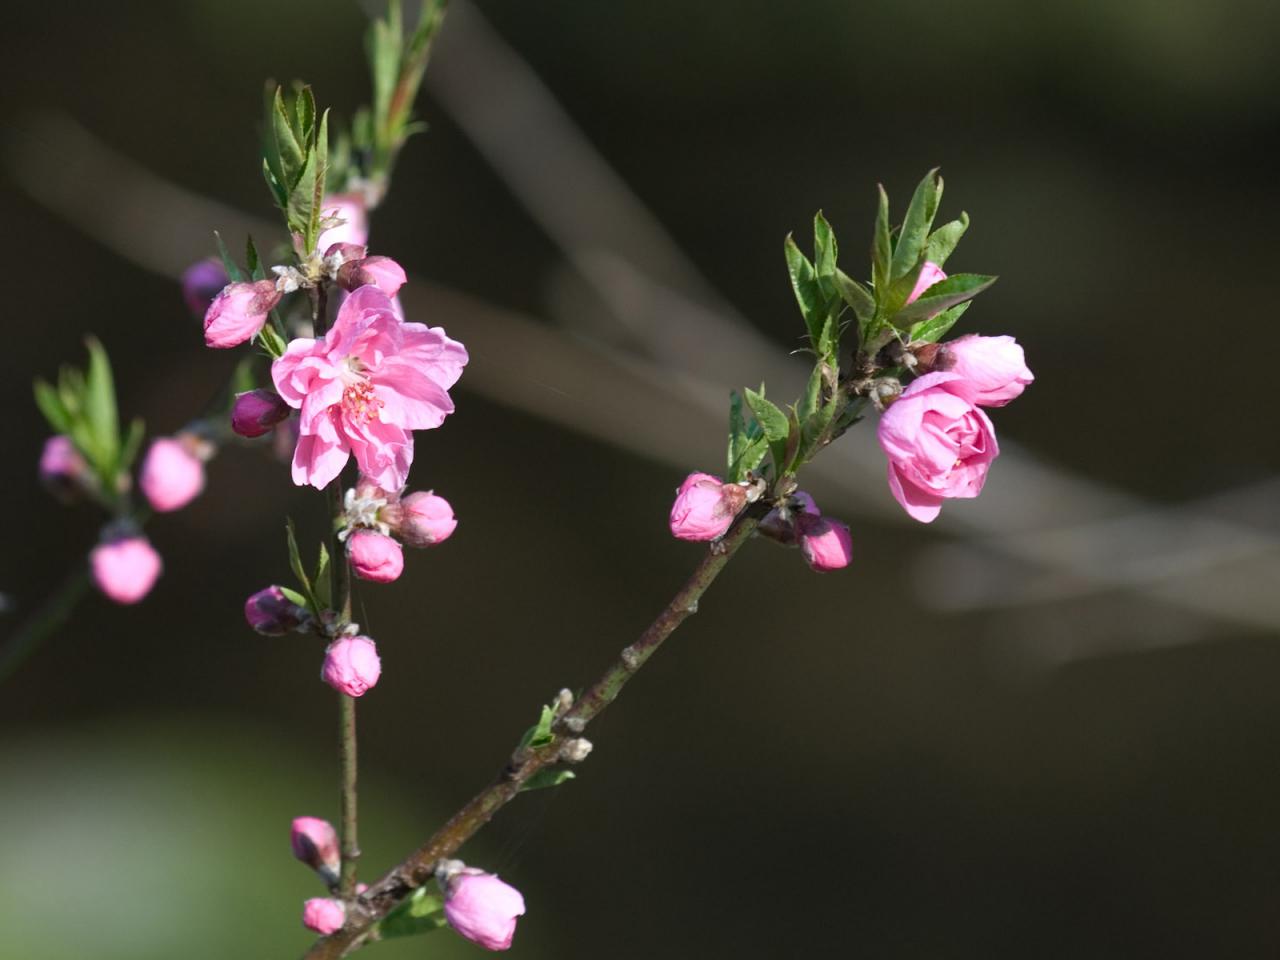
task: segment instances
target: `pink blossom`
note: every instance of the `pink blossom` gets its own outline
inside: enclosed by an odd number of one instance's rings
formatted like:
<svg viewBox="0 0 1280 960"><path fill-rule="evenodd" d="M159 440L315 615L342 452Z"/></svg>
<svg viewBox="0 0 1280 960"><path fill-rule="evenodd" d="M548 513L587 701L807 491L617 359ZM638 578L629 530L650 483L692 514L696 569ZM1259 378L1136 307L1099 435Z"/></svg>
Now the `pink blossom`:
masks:
<svg viewBox="0 0 1280 960"><path fill-rule="evenodd" d="M404 564L402 547L395 539L372 530L361 529L353 532L347 541L347 552L355 574L362 579L386 584L398 579L402 572Z"/></svg>
<svg viewBox="0 0 1280 960"><path fill-rule="evenodd" d="M942 344L934 367L961 377L962 389L972 402L981 406L1003 406L1021 394L1035 378L1026 365L1023 349L1011 336L988 337L970 334Z"/></svg>
<svg viewBox="0 0 1280 960"><path fill-rule="evenodd" d="M915 285L905 302L907 304L913 303L930 287L939 282L946 279L947 275L938 264L926 260L922 267Z"/></svg>
<svg viewBox="0 0 1280 960"><path fill-rule="evenodd" d="M90 566L95 583L104 595L118 604L133 604L144 598L151 589L162 570L162 560L145 537L133 535L96 546L90 553Z"/></svg>
<svg viewBox="0 0 1280 960"><path fill-rule="evenodd" d="M453 510L448 501L430 491L416 491L402 498L397 506L388 511L394 533L407 544L417 547L425 547L442 542L450 537L457 525Z"/></svg>
<svg viewBox="0 0 1280 960"><path fill-rule="evenodd" d="M746 490L738 484L725 484L721 479L709 474L696 472L689 475L680 486L670 513L669 524L672 535L680 539L695 541L709 541L724 535L746 502Z"/></svg>
<svg viewBox="0 0 1280 960"><path fill-rule="evenodd" d="M800 546L805 559L813 570L821 572L835 570L848 566L852 558L852 542L848 525L830 518L805 512L798 515L797 524L800 535Z"/></svg>
<svg viewBox="0 0 1280 960"><path fill-rule="evenodd" d="M214 298L229 283L229 278L220 260L213 258L207 258L194 263L184 271L181 281L184 300L191 311L197 317L204 316Z"/></svg>
<svg viewBox="0 0 1280 960"><path fill-rule="evenodd" d="M317 238L317 249L327 250L335 243L349 243L363 246L367 244L369 229L366 203L358 193L330 195L322 200L321 207L323 217L341 217L345 222L324 231Z"/></svg>
<svg viewBox="0 0 1280 960"><path fill-rule="evenodd" d="M999 454L994 428L984 412L968 399L964 381L956 373L934 372L914 380L884 413L878 427L878 441L889 459L888 480L892 494L911 517L925 523L937 518L944 498L972 498L980 494L990 464Z"/></svg>
<svg viewBox="0 0 1280 960"><path fill-rule="evenodd" d="M338 271L336 279L339 285L350 292L364 285L375 285L389 297L395 297L407 279L405 272L397 262L385 256L370 256L344 263Z"/></svg>
<svg viewBox="0 0 1280 960"><path fill-rule="evenodd" d="M204 319L204 333L207 346L218 348L230 348L250 340L257 335L265 324L269 314L283 296L277 291L275 282L268 280L251 282L238 282L227 285L211 302Z"/></svg>
<svg viewBox="0 0 1280 960"><path fill-rule="evenodd" d="M305 901L302 921L304 926L325 937L340 930L345 922L345 907L341 901L329 898L312 898Z"/></svg>
<svg viewBox="0 0 1280 960"><path fill-rule="evenodd" d="M336 690L352 697L360 697L377 683L380 676L381 666L374 642L366 636L340 637L327 648L321 676L323 680Z"/></svg>
<svg viewBox="0 0 1280 960"><path fill-rule="evenodd" d="M323 339L296 339L272 366L272 379L285 402L301 412L299 440L293 458L293 482L322 488L337 476L353 453L362 473L385 489L398 490L404 486L413 455L413 431L438 427L454 407L446 390L456 382L469 358L463 345L448 338L442 329L398 320L390 299L375 286L364 286L351 293L341 306L335 324Z"/></svg>
<svg viewBox="0 0 1280 960"><path fill-rule="evenodd" d="M182 442L173 438L159 438L151 444L140 470L139 485L152 507L159 512L170 512L185 506L201 492L205 483L203 462Z"/></svg>
<svg viewBox="0 0 1280 960"><path fill-rule="evenodd" d="M449 882L444 908L446 920L463 937L487 949L495 951L508 949L512 942L518 917L525 913L525 902L520 892L494 875L481 872L462 872Z"/></svg>
<svg viewBox="0 0 1280 960"><path fill-rule="evenodd" d="M233 431L240 436L251 438L262 436L268 432L277 424L290 415L290 408L274 390L256 389L236 394L231 414L231 423Z"/></svg>
<svg viewBox="0 0 1280 960"><path fill-rule="evenodd" d="M244 611L247 622L258 633L269 636L280 636L296 629L310 619L309 612L287 598L280 586L272 585L251 595L245 602Z"/></svg>
<svg viewBox="0 0 1280 960"><path fill-rule="evenodd" d="M294 856L300 861L319 873L326 883L332 885L337 883L340 869L340 852L338 835L332 824L325 820L313 817L298 817L293 820L291 826L291 846Z"/></svg>

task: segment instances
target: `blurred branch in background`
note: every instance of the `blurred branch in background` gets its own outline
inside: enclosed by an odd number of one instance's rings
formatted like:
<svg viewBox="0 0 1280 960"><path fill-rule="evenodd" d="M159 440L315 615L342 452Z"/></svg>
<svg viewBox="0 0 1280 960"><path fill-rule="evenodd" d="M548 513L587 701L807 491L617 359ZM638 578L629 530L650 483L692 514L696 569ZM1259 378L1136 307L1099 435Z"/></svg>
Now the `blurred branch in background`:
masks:
<svg viewBox="0 0 1280 960"><path fill-rule="evenodd" d="M710 466L723 441L724 398L730 388L766 379L782 393L800 391L805 365L778 357L776 347L717 296L658 222L580 132L534 73L464 0L442 36L427 86L564 253L567 265L552 306L575 336L416 277L402 293L408 314L444 324L476 357L466 385L490 399L684 470ZM1280 627L1280 607L1270 586L1280 572L1280 540L1220 509L1234 498L1225 494L1214 503L1165 510L1084 477L1056 470L1003 439L1000 469L991 475L996 495L965 504L947 522L970 535L966 541L926 550L918 567L924 600L943 610L972 610L1088 598L1117 591L1200 614L1183 620L1179 641L1211 637L1220 623ZM45 116L11 128L6 165L28 193L125 258L149 270L173 277L210 250L205 224L217 224L226 235L272 236L269 225L168 183L114 152L67 117ZM871 429L856 430L807 471L805 486L838 511L907 522L884 488L883 460ZM1110 643L1079 648L1085 656L1128 647L1127 623L1118 624Z"/></svg>

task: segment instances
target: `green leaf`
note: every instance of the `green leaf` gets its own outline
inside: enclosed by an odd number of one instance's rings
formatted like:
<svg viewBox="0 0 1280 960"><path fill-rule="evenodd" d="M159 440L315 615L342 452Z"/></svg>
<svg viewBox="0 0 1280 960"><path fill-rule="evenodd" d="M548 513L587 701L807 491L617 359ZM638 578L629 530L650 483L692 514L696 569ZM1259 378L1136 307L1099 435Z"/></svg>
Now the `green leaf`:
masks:
<svg viewBox="0 0 1280 960"><path fill-rule="evenodd" d="M946 335L967 309L972 305L972 301L965 301L933 317L919 322L910 327L908 333L908 343L931 343L936 342Z"/></svg>
<svg viewBox="0 0 1280 960"><path fill-rule="evenodd" d="M807 463L823 445L824 436L833 420L839 404L838 396L833 396L807 419L803 421L799 446L795 458L795 470Z"/></svg>
<svg viewBox="0 0 1280 960"><path fill-rule="evenodd" d="M892 318L893 324L902 329L919 320L928 318L972 298L995 283L998 277L972 274L954 274L927 289L925 296L901 308Z"/></svg>
<svg viewBox="0 0 1280 960"><path fill-rule="evenodd" d="M265 271L262 265L253 240L251 236L247 236L246 241L246 258L247 268L251 277L254 281L265 279Z"/></svg>
<svg viewBox="0 0 1280 960"><path fill-rule="evenodd" d="M890 269L892 265L893 249L893 242L888 231L888 193L884 192L883 184L879 184L879 205L876 210L876 234L872 242L872 284L876 291L876 303L882 303L890 281Z"/></svg>
<svg viewBox="0 0 1280 960"><path fill-rule="evenodd" d="M521 791L528 791L556 787L569 780L575 779L576 775L573 771L565 769L543 768L526 780L521 787Z"/></svg>
<svg viewBox="0 0 1280 960"><path fill-rule="evenodd" d="M319 554L316 571L313 580L315 598L320 609L325 609L331 607L331 580L329 567L330 561L329 553L326 545L322 542L319 548Z"/></svg>
<svg viewBox="0 0 1280 960"><path fill-rule="evenodd" d="M429 933L441 928L446 922L443 911L443 898L438 894L428 892L428 888L424 886L417 889L376 925L379 938L394 938Z"/></svg>
<svg viewBox="0 0 1280 960"><path fill-rule="evenodd" d="M273 359L277 359L283 355L288 346L272 324L266 324L258 334L258 341L263 348Z"/></svg>
<svg viewBox="0 0 1280 960"><path fill-rule="evenodd" d="M788 456L787 448L791 425L787 414L770 401L765 398L763 384L759 393L747 388L744 392L745 398L762 429L779 476L786 467Z"/></svg>
<svg viewBox="0 0 1280 960"><path fill-rule="evenodd" d="M120 443L117 404L110 364L104 349L94 337L88 337L86 343L89 353L88 371L85 383L85 412L93 439L97 467L107 489L112 489L116 478Z"/></svg>
<svg viewBox="0 0 1280 960"><path fill-rule="evenodd" d="M316 203L316 190L323 187L323 180L317 177L317 158L315 150L307 152L304 165L290 194L285 214L289 230L304 237L305 254L309 255L314 249L318 231L315 226L319 213Z"/></svg>
<svg viewBox="0 0 1280 960"><path fill-rule="evenodd" d="M526 731L519 744L523 747L538 748L550 744L555 739L552 728L555 718L555 710L550 706L542 706L540 718L537 724Z"/></svg>
<svg viewBox="0 0 1280 960"><path fill-rule="evenodd" d="M729 482L737 482L743 479L747 471L756 469L767 451L767 444L759 424L753 419L749 420L743 416L741 395L736 391L730 391L730 425L727 458L727 478Z"/></svg>
<svg viewBox="0 0 1280 960"><path fill-rule="evenodd" d="M322 115L319 129L313 146L314 168L310 218L308 231L309 245L308 249L313 249L320 234L320 222L322 215L323 199L327 177L328 159L328 109Z"/></svg>
<svg viewBox="0 0 1280 960"><path fill-rule="evenodd" d="M66 434L70 429L70 418L56 390L48 382L38 378L33 385L36 404L53 430L57 433Z"/></svg>
<svg viewBox="0 0 1280 960"><path fill-rule="evenodd" d="M789 233L784 244L784 253L793 290L808 331L813 348L816 350L821 331L821 326L825 300L818 284L814 267L799 249Z"/></svg>
<svg viewBox="0 0 1280 960"><path fill-rule="evenodd" d="M296 120L294 127L298 141L305 146L311 139L314 132L316 113L316 106L313 91L309 85L304 85L295 92L294 109Z"/></svg>
<svg viewBox="0 0 1280 960"><path fill-rule="evenodd" d="M280 160L280 168L278 173L282 175L283 184L290 194L297 181L297 174L305 165L308 152L304 143L299 140L284 101L283 89L277 85L272 104L271 115L271 127Z"/></svg>
<svg viewBox="0 0 1280 960"><path fill-rule="evenodd" d="M943 182L937 167L927 173L915 190L893 254L890 279L895 280L905 275L915 267L924 251L929 231L936 213L943 189Z"/></svg>
<svg viewBox="0 0 1280 960"><path fill-rule="evenodd" d="M291 518L286 517L287 542L290 566L306 597L306 606L319 616L321 609L316 600L312 585L302 561L297 542L295 527Z"/></svg>
<svg viewBox="0 0 1280 960"><path fill-rule="evenodd" d="M225 270L230 280L234 282L243 282L243 275L239 267L231 257L224 241L219 232L215 230L214 235L217 248Z"/></svg>
<svg viewBox="0 0 1280 960"><path fill-rule="evenodd" d="M969 226L969 219L967 213L962 212L959 218L940 227L929 236L925 250L924 259L941 267L945 264Z"/></svg>
<svg viewBox="0 0 1280 960"><path fill-rule="evenodd" d="M876 305L875 299L871 292L861 283L851 278L841 270L837 269L835 275L835 282L842 299L852 308L861 325L867 323L874 317Z"/></svg>
<svg viewBox="0 0 1280 960"><path fill-rule="evenodd" d="M797 413L801 423L805 422L818 408L820 401L823 382L823 364L820 360L815 365L807 384L805 393L801 400Z"/></svg>
<svg viewBox="0 0 1280 960"><path fill-rule="evenodd" d="M833 278L835 274L838 249L836 237L822 211L815 213L814 224L814 269L820 284L824 284L824 296L829 299L836 294Z"/></svg>
<svg viewBox="0 0 1280 960"><path fill-rule="evenodd" d="M283 595L292 603L305 609L310 607L310 601L301 593L290 588L281 586L280 589Z"/></svg>
<svg viewBox="0 0 1280 960"><path fill-rule="evenodd" d="M736 460L730 465L729 478L732 483L744 479L748 471L758 471L760 465L769 450L769 445L763 434L755 434L741 450Z"/></svg>
<svg viewBox="0 0 1280 960"><path fill-rule="evenodd" d="M139 451L145 435L145 424L141 418L134 418L131 422L125 436L118 458L118 473L124 473L130 470Z"/></svg>

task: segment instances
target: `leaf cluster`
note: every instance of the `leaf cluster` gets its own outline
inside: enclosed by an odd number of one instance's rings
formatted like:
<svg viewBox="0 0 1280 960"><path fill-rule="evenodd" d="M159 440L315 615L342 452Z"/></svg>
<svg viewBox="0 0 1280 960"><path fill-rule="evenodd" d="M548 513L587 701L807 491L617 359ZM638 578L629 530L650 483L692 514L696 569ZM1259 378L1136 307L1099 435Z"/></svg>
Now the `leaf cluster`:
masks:
<svg viewBox="0 0 1280 960"><path fill-rule="evenodd" d="M287 97L282 87L275 85L273 95L267 96L263 137L263 173L277 205L284 214L288 230L299 240L303 255L311 255L321 230L321 208L326 186L328 166L328 110L317 119L315 99L310 87L302 84Z"/></svg>
<svg viewBox="0 0 1280 960"><path fill-rule="evenodd" d="M54 431L67 436L90 467L104 496L112 500L126 485L122 480L132 467L144 437L144 422L136 417L122 436L112 372L108 356L100 343L90 336L85 342L90 357L86 371L68 365L61 368L56 385L39 378L34 383L34 392L37 405Z"/></svg>

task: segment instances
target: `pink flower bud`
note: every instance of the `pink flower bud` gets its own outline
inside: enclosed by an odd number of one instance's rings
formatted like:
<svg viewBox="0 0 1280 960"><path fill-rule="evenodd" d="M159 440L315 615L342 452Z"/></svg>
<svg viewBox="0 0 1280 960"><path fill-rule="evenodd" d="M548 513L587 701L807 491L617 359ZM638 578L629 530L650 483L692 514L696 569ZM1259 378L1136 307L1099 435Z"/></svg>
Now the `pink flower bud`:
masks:
<svg viewBox="0 0 1280 960"><path fill-rule="evenodd" d="M153 508L159 512L169 512L185 506L202 491L204 484L204 464L182 441L172 438L159 438L151 444L140 470L139 485Z"/></svg>
<svg viewBox="0 0 1280 960"><path fill-rule="evenodd" d="M495 875L480 872L462 871L448 882L444 911L447 922L465 938L487 949L495 951L508 949L512 942L518 917L525 913L524 899L518 890L502 881Z"/></svg>
<svg viewBox="0 0 1280 960"><path fill-rule="evenodd" d="M50 493L64 503L74 502L87 489L96 485L96 478L90 473L88 465L71 440L66 435L54 435L46 441L39 460L38 473L41 482Z"/></svg>
<svg viewBox="0 0 1280 960"><path fill-rule="evenodd" d="M905 302L907 304L913 303L930 287L939 282L946 279L947 275L940 266L932 262L925 262L918 277L916 284Z"/></svg>
<svg viewBox="0 0 1280 960"><path fill-rule="evenodd" d="M322 819L311 817L297 817L291 823L291 845L294 856L300 861L319 873L323 880L332 887L338 882L341 861L338 835L332 824Z"/></svg>
<svg viewBox="0 0 1280 960"><path fill-rule="evenodd" d="M250 340L258 334L266 323L269 313L281 299L282 294L278 292L274 281L262 280L254 282L239 282L229 284L214 298L205 315L204 333L207 346L218 348L230 348Z"/></svg>
<svg viewBox="0 0 1280 960"><path fill-rule="evenodd" d="M317 239L317 249L327 250L335 243L349 243L364 246L368 241L368 227L367 206L362 196L354 193L332 195L324 198L321 205L322 218L340 218L345 222L323 231Z"/></svg>
<svg viewBox="0 0 1280 960"><path fill-rule="evenodd" d="M151 589L162 570L162 562L159 555L143 536L134 536L115 540L95 547L90 554L90 566L94 581L104 595L118 604L132 604L141 600Z"/></svg>
<svg viewBox="0 0 1280 960"><path fill-rule="evenodd" d="M194 263L183 273L181 281L184 300L194 316L199 317L204 316L214 298L230 281L220 259L208 258Z"/></svg>
<svg viewBox="0 0 1280 960"><path fill-rule="evenodd" d="M376 286L389 297L394 297L407 280L405 272L396 261L384 256L372 256L345 263L338 271L336 279L339 285L349 291L371 284Z"/></svg>
<svg viewBox="0 0 1280 960"><path fill-rule="evenodd" d="M359 697L376 684L380 676L381 666L374 642L370 638L362 636L340 637L327 648L321 676L334 689L353 697Z"/></svg>
<svg viewBox="0 0 1280 960"><path fill-rule="evenodd" d="M704 473L692 473L687 477L678 490L669 518L670 531L676 538L694 541L714 540L724 534L746 502L746 489L737 484L725 484L717 477Z"/></svg>
<svg viewBox="0 0 1280 960"><path fill-rule="evenodd" d="M308 611L289 600L280 587L273 585L251 595L245 602L244 611L247 622L258 633L270 636L280 636L296 629L311 619Z"/></svg>
<svg viewBox="0 0 1280 960"><path fill-rule="evenodd" d="M291 409L274 390L256 389L236 394L231 414L231 423L233 431L240 436L251 438L262 436L290 415Z"/></svg>
<svg viewBox="0 0 1280 960"><path fill-rule="evenodd" d="M800 533L800 544L803 555L811 568L819 572L839 569L849 565L852 558L852 543L849 528L844 523L805 512L797 516L797 526Z"/></svg>
<svg viewBox="0 0 1280 960"><path fill-rule="evenodd" d="M430 491L417 491L402 498L399 504L383 511L393 530L405 543L417 547L425 547L447 540L458 525L449 502Z"/></svg>
<svg viewBox="0 0 1280 960"><path fill-rule="evenodd" d="M329 898L312 898L305 901L302 921L304 926L324 936L332 934L340 930L345 922L345 907L341 901Z"/></svg>
<svg viewBox="0 0 1280 960"><path fill-rule="evenodd" d="M1021 394L1035 378L1026 365L1022 347L1010 336L989 337L970 334L942 344L939 357L935 361L935 368L957 375L960 379L959 391L978 406L1003 406Z"/></svg>
<svg viewBox="0 0 1280 960"><path fill-rule="evenodd" d="M402 547L396 540L372 530L361 529L352 533L347 542L347 552L354 571L360 578L374 582L387 583L398 579L402 572L404 563Z"/></svg>

